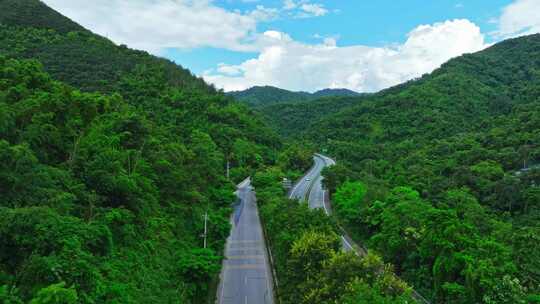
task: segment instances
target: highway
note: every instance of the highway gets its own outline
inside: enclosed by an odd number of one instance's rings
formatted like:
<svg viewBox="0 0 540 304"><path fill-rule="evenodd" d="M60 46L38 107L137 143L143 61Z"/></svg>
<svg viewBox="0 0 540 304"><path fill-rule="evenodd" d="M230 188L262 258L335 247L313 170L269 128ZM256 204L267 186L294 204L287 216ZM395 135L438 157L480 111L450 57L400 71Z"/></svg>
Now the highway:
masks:
<svg viewBox="0 0 540 304"><path fill-rule="evenodd" d="M328 216L331 214L331 208L327 193L327 191L323 189L322 184L323 177L321 175L321 171L326 167L335 165L335 161L330 158L316 153L313 158L314 162L313 166L303 178L298 181L289 194L289 198L307 202L310 208L314 209L319 208L323 208ZM341 236L344 251L352 251L354 244L352 240L345 234ZM362 250L360 247L353 251L358 254L357 251Z"/></svg>
<svg viewBox="0 0 540 304"><path fill-rule="evenodd" d="M297 199L301 201L306 201L307 197L312 181L319 177L321 172L326 165L323 159L314 155L314 165L303 178L298 181L292 189L289 194L289 198L293 199Z"/></svg>
<svg viewBox="0 0 540 304"><path fill-rule="evenodd" d="M220 283L218 289L217 304L246 304L250 303L265 304L273 304L272 273L268 260L267 252L256 203L256 198L249 178L237 186L237 195L241 202L235 208L231 221L232 226L231 233L226 242L225 257L220 277Z"/></svg>
<svg viewBox="0 0 540 304"><path fill-rule="evenodd" d="M298 199L302 201L307 201L310 208L324 208L326 214L330 215L332 211L327 191L322 186L323 177L321 175L321 171L326 167L335 165L335 161L323 155L315 154L314 157L314 165L308 172L305 177L298 181L291 191L289 197L292 199ZM358 256L363 256L367 254L366 249L356 244L342 229L342 235L340 236L342 243L342 247L344 251L353 251ZM413 289L413 297L417 303L426 304L430 304L430 302Z"/></svg>

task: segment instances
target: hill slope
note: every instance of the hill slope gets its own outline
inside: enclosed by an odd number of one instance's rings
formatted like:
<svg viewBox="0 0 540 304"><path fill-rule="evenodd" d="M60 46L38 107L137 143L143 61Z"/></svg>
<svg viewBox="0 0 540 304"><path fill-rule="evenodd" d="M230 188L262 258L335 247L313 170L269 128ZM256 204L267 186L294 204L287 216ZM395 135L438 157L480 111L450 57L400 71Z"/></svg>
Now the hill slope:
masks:
<svg viewBox="0 0 540 304"><path fill-rule="evenodd" d="M238 181L262 166L273 162L280 145L276 135L243 106L213 89L188 71L168 61L120 46L87 31L37 1L30 0L1 1L0 6L0 73L0 294L0 303L49 302L51 297L60 297L66 303L206 303L210 285L221 267L221 254L229 229L230 206L233 201L233 183L225 178L226 161L230 160L232 181ZM202 249L203 215L207 211L209 215L208 248Z"/></svg>
<svg viewBox="0 0 540 304"><path fill-rule="evenodd" d="M167 84L174 86L186 88L194 88L211 92L216 91L202 80L195 77L188 71L168 60L152 56L145 52L129 49L123 45L119 47L107 39L89 32L74 22L54 11L38 0L0 0L0 55L18 58L28 58L36 59L43 63L46 71L51 74L54 78L79 88L84 91L98 91L108 93L122 89L117 85L130 74L147 68L157 69L164 74Z"/></svg>
<svg viewBox="0 0 540 304"><path fill-rule="evenodd" d="M324 89L311 94L311 98L314 99L324 98L329 97L352 97L364 95L347 89Z"/></svg>
<svg viewBox="0 0 540 304"><path fill-rule="evenodd" d="M345 180L359 180L367 186L367 193L362 201L348 201L346 191L339 194L335 204L337 214L356 237L383 254L386 260L393 263L401 277L438 303L519 303L527 297L538 299L540 276L538 236L540 232L540 190L540 172L532 170L518 176L516 172L525 164L538 162L540 156L540 35L532 35L502 42L481 52L453 59L429 75L365 98L360 102L323 118L311 126L303 135L331 151L341 165L325 171L327 186L334 192L343 184L343 192L351 187Z"/></svg>
<svg viewBox="0 0 540 304"><path fill-rule="evenodd" d="M302 92L294 92L270 86L256 86L249 89L242 91L228 92L227 95L231 96L240 101L252 107L269 106L278 103L295 103L313 100L326 97L342 97L359 96L361 94L345 89L325 89L314 93Z"/></svg>
<svg viewBox="0 0 540 304"><path fill-rule="evenodd" d="M46 4L38 0L26 0L22 1L18 0L0 0L0 23L9 26L20 26L37 28L42 29L50 29L63 34L73 31L85 32L86 30L81 26L73 22L68 18L55 11L50 9Z"/></svg>
<svg viewBox="0 0 540 304"><path fill-rule="evenodd" d="M301 138L304 132L312 128L311 125L316 123L325 117L336 113L355 104L361 103L364 97L329 97L308 101L293 103L283 103L273 104L266 106L261 106L256 109L274 129L278 131L284 138Z"/></svg>

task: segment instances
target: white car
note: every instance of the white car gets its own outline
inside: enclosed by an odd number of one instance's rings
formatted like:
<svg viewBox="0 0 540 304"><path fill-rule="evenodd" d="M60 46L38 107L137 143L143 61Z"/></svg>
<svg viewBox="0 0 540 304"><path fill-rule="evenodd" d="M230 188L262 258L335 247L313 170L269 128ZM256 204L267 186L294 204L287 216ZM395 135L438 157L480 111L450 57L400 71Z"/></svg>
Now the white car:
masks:
<svg viewBox="0 0 540 304"><path fill-rule="evenodd" d="M306 178L306 182L307 180L308 182L312 180L310 178Z"/></svg>

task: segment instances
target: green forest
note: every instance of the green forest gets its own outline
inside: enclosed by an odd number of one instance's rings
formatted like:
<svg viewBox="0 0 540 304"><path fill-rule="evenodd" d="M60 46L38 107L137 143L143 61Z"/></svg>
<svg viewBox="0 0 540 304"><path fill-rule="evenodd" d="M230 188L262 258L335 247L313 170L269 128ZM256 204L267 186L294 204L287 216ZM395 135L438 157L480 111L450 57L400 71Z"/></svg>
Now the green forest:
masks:
<svg viewBox="0 0 540 304"><path fill-rule="evenodd" d="M234 98L238 101L247 105L253 108L262 108L270 106L278 106L284 104L291 104L300 103L304 106L303 102L311 101L315 101L319 99L330 97L350 97L359 96L362 94L346 89L325 89L313 93L303 92L294 92L279 88L270 86L255 86L243 91L237 91L227 92L226 94Z"/></svg>
<svg viewBox="0 0 540 304"><path fill-rule="evenodd" d="M300 103L285 107L270 106L261 109L261 113L285 135L311 141L337 160L338 165L324 170L325 186L332 192L336 218L357 240L392 264L400 277L435 303L540 303L540 169L540 34L505 41L483 51L453 59L432 73L421 78L374 94L351 100L335 99L336 106L325 113L310 108L332 104L332 99Z"/></svg>
<svg viewBox="0 0 540 304"><path fill-rule="evenodd" d="M0 6L0 179L0 303L205 303L221 267L222 251L229 229L229 216L234 198L234 184L260 167L275 162L281 143L276 134L264 125L256 115L171 62L120 46L93 34L55 13L39 1L3 1ZM209 216L208 248L202 248L203 215L207 211ZM227 160L231 165L230 180L225 176ZM26 18L30 14L44 18Z"/></svg>
<svg viewBox="0 0 540 304"><path fill-rule="evenodd" d="M286 199L284 190L280 183L280 179L284 175L282 167L271 167L263 171L258 171L254 177L254 185L257 190L258 203L271 250L275 261L275 266L279 282L278 295L280 303L289 304L305 303L382 304L390 303L397 304L405 304L414 302L411 296L411 288L404 282L395 276L392 266L383 262L381 257L373 253L358 258L353 252L343 252L337 223L320 209L309 209L306 203L299 204L297 200ZM311 160L311 154L299 153L297 155L305 155Z"/></svg>
<svg viewBox="0 0 540 304"><path fill-rule="evenodd" d="M293 92L272 87L257 87L241 92L223 93L174 62L120 45L91 32L37 0L0 0L0 304L142 303L214 303L225 243L231 229L230 217L236 200L234 185L251 175L256 192L260 215L279 284L275 290L279 303L414 304L413 288L435 304L519 304L540 303L540 34L506 40L482 51L452 59L430 74L374 94L359 94L349 90L329 89L313 93ZM313 165L313 153L321 150L338 164L323 170L324 186L330 191L333 216L287 198L282 179L298 180ZM340 250L341 226L359 243L369 249L364 257ZM205 212L208 216L207 247L203 242Z"/></svg>

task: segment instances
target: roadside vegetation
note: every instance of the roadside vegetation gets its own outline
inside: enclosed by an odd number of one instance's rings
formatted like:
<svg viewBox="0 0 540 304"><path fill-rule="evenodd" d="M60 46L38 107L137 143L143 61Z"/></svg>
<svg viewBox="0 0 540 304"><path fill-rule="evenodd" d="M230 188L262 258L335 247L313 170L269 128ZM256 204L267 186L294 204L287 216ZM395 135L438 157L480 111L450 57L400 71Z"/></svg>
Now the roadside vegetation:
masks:
<svg viewBox="0 0 540 304"><path fill-rule="evenodd" d="M540 34L505 41L483 51L453 59L431 74L376 94L295 102L288 91L263 90L252 105L261 107L254 112L172 62L112 42L90 32L36 0L2 0L0 10L0 302L10 304L133 303L206 303L214 297L212 286L220 270L224 243L229 231L235 183L252 175L262 218L274 259L280 300L286 303L412 303L410 285L436 304L511 304L540 303L540 44ZM335 218L285 197L282 179L297 180L312 164L313 151L321 149L337 160L337 165L323 171L325 187L331 192ZM338 223L370 250L364 258L340 250ZM204 249L201 237L206 212L209 219L208 247ZM291 103L262 107L272 98ZM303 140L287 144L276 134ZM323 90L319 96L337 93ZM339 95L357 94L340 91Z"/></svg>
<svg viewBox="0 0 540 304"><path fill-rule="evenodd" d="M353 303L358 304L411 303L411 289L394 275L392 267L384 263L381 257L371 253L361 258L352 253L342 251L341 244L336 223L321 210L310 210L306 204L301 204L297 201L287 199L281 181L284 174L279 167L273 167L256 173L253 183L257 191L258 202L269 246L273 256L279 284L276 289L281 303Z"/></svg>
<svg viewBox="0 0 540 304"><path fill-rule="evenodd" d="M395 265L398 275L436 303L539 303L540 297L540 171L534 167L540 158L540 87L539 34L503 42L485 51L451 60L440 69L418 80L385 91L337 114L324 118L314 125L308 136L325 148L337 159L338 165L324 171L325 183L332 193L336 214L356 239L382 255L385 261Z"/></svg>
<svg viewBox="0 0 540 304"><path fill-rule="evenodd" d="M358 97L332 98L257 108L281 134L292 140L300 138L311 142L337 160L337 165L323 172L325 186L330 190L337 218L355 239L381 255L385 261L394 265L397 274L422 294L436 303L538 303L540 298L540 182L540 64L540 34L504 41L478 53L465 55L451 60L433 73L375 94Z"/></svg>
<svg viewBox="0 0 540 304"><path fill-rule="evenodd" d="M234 197L234 184L260 168L276 162L276 151L281 148L281 141L256 115L171 62L120 46L89 32L37 1L0 1L0 202L0 303L40 303L204 303L215 295L210 288L220 270L224 242L230 230L229 217ZM209 216L208 248L203 248L202 237L205 211ZM227 161L230 166L230 181L226 177Z"/></svg>

